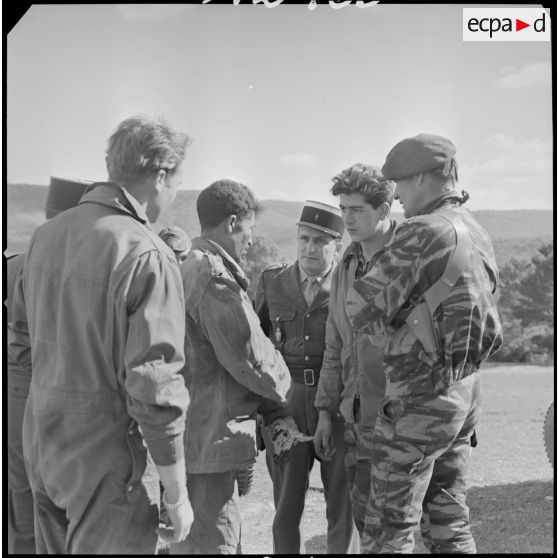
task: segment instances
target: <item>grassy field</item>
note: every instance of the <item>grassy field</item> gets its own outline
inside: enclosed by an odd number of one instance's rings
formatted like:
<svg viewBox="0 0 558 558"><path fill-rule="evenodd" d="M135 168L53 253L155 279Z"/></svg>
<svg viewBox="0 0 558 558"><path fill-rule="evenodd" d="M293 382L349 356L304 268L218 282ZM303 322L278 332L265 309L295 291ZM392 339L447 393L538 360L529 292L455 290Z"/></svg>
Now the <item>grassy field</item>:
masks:
<svg viewBox="0 0 558 558"><path fill-rule="evenodd" d="M554 397L554 370L550 367L522 366L494 366L482 370L483 386L483 415L477 431L479 444L474 451L470 469L470 487L468 502L471 509L471 524L479 553L552 553L554 548L555 500L554 472L545 454L542 434L544 414ZM243 553L272 553L271 528L274 512L271 486L263 454L258 457L255 480L251 493L242 499L243 531ZM318 466L312 472L303 523L307 553L316 554L325 553L326 523L322 489ZM419 535L415 552L424 552Z"/></svg>

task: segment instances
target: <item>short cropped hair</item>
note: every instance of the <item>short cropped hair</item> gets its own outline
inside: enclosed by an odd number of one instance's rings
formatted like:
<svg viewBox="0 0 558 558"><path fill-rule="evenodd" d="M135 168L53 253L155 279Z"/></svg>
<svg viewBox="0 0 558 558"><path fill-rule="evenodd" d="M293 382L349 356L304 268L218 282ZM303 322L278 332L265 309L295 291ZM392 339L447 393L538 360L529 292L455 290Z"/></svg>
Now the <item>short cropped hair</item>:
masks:
<svg viewBox="0 0 558 558"><path fill-rule="evenodd" d="M448 163L430 171L425 172L425 174L429 174L437 181L449 185L454 186L458 181L458 167L456 159L452 159Z"/></svg>
<svg viewBox="0 0 558 558"><path fill-rule="evenodd" d="M391 206L393 199L395 184L394 182L385 178L381 172L380 168L376 166L361 163L357 163L342 171L332 179L333 185L330 191L334 196L338 196L342 194L353 194L357 193L362 194L365 202L371 205L375 210L383 203L387 203Z"/></svg>
<svg viewBox="0 0 558 558"><path fill-rule="evenodd" d="M186 148L190 141L187 135L173 129L166 121L139 115L127 119L120 123L109 139L106 154L106 161L109 179L126 185L160 170L164 170L173 173L185 157Z"/></svg>
<svg viewBox="0 0 558 558"><path fill-rule="evenodd" d="M252 212L256 214L261 210L261 206L250 189L246 186L231 179L222 179L214 182L200 193L197 200L197 210L198 216L202 230L214 228L230 216L235 215L240 218L244 218Z"/></svg>

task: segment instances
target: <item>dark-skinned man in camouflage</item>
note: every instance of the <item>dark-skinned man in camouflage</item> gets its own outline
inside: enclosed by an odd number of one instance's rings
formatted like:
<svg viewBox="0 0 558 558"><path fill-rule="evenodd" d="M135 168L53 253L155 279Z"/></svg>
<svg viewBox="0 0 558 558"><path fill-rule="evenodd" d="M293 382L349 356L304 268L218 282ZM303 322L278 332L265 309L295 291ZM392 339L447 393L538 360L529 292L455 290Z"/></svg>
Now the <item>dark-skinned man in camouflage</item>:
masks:
<svg viewBox="0 0 558 558"><path fill-rule="evenodd" d="M401 141L391 150L382 169L385 177L396 181L395 197L403 204L406 220L398 228L392 241L368 273L348 292L346 308L355 330L369 334L381 350L386 379L385 397L379 412L372 438L372 473L371 494L366 513L362 548L365 553L410 553L414 546L413 534L423 513L423 539L433 553L473 553L477 550L470 531L465 478L474 430L480 416L480 389L479 366L502 345L501 327L493 295L499 280L491 239L468 210L462 207L469 194L456 192L457 168L454 144L445 138L427 133Z"/></svg>

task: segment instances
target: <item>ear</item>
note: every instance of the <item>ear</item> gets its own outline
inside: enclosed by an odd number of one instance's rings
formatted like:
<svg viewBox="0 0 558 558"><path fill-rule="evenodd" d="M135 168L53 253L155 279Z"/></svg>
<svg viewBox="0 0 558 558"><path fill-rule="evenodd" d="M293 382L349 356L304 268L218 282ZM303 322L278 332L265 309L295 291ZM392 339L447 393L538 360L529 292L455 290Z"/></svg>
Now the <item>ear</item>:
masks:
<svg viewBox="0 0 558 558"><path fill-rule="evenodd" d="M389 217L390 213L391 207L387 202L383 202L378 209L379 211L380 219L383 220Z"/></svg>
<svg viewBox="0 0 558 558"><path fill-rule="evenodd" d="M418 173L413 177L416 185L418 186L422 186L424 182L424 173Z"/></svg>
<svg viewBox="0 0 558 558"><path fill-rule="evenodd" d="M166 180L167 174L166 170L161 169L157 172L155 180L155 186L158 193L162 192L167 182Z"/></svg>
<svg viewBox="0 0 558 558"><path fill-rule="evenodd" d="M236 231L236 229L238 222L238 218L234 213L226 218L225 223L226 228L227 232L232 233Z"/></svg>
<svg viewBox="0 0 558 558"><path fill-rule="evenodd" d="M339 256L343 248L343 244L341 240L341 238L339 238L336 242L335 251L335 255L336 257Z"/></svg>

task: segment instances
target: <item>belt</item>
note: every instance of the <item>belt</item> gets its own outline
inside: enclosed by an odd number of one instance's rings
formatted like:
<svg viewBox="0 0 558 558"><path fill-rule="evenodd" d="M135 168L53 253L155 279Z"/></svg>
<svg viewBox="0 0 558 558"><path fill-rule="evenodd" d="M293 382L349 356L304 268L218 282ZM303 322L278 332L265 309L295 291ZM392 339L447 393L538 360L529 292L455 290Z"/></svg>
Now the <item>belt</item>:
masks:
<svg viewBox="0 0 558 558"><path fill-rule="evenodd" d="M319 372L311 368L305 368L307 369L290 370L292 380L296 383L305 384L303 385L312 386L317 385L319 377Z"/></svg>

